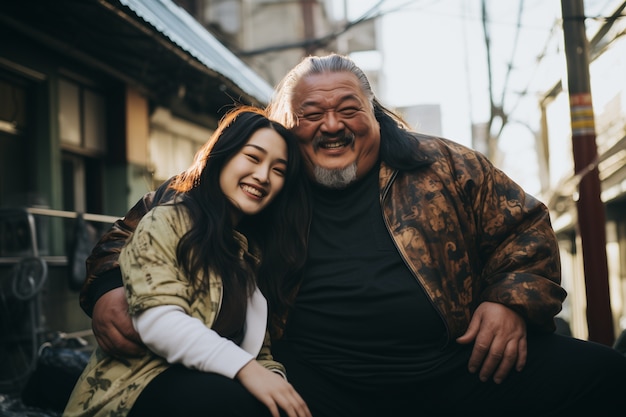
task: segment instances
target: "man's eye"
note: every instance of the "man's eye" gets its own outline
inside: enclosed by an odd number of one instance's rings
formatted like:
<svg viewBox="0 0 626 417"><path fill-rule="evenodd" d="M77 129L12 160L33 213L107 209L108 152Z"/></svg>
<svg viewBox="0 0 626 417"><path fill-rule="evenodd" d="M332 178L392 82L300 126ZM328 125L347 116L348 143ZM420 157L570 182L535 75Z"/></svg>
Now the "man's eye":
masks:
<svg viewBox="0 0 626 417"><path fill-rule="evenodd" d="M321 113L308 113L303 115L303 118L310 121L316 121L322 119L323 115L323 113L319 112Z"/></svg>
<svg viewBox="0 0 626 417"><path fill-rule="evenodd" d="M345 116L352 116L358 112L359 110L358 108L352 107L347 107L349 108L344 108L340 110L340 113Z"/></svg>

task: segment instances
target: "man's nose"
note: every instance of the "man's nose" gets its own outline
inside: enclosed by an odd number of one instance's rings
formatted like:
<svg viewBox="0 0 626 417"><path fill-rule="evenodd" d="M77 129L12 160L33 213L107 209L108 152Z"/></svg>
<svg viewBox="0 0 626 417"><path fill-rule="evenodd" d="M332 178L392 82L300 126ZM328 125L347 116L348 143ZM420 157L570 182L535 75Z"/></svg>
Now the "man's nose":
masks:
<svg viewBox="0 0 626 417"><path fill-rule="evenodd" d="M333 111L329 111L325 113L325 114L322 126L322 130L329 132L336 132L342 130L344 127L343 123L338 115Z"/></svg>

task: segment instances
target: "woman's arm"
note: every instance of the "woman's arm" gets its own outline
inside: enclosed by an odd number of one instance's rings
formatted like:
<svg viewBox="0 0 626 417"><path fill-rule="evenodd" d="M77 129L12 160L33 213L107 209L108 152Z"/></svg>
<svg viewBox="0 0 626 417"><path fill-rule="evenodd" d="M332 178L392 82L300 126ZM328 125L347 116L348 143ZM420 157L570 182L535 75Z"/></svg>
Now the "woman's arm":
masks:
<svg viewBox="0 0 626 417"><path fill-rule="evenodd" d="M244 350L228 339L224 338L208 327L199 319L189 316L181 307L173 305L164 305L150 308L131 319L143 342L153 352L163 357L170 363L179 363L189 368L203 371L216 373L233 378L245 364L255 358L252 354Z"/></svg>

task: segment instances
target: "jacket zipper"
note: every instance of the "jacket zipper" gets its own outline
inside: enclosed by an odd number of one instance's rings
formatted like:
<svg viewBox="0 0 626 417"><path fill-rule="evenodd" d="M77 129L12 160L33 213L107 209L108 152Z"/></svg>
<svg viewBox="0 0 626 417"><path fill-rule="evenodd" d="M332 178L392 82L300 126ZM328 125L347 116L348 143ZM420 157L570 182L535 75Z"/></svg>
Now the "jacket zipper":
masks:
<svg viewBox="0 0 626 417"><path fill-rule="evenodd" d="M446 329L447 336L446 347L450 342L451 338L451 334L447 320L440 309L433 300L428 291L427 291L420 275L412 266L408 261L404 249L399 246L392 232L387 218L384 211L384 203L391 186L398 174L398 170L394 169L394 170L391 176L381 193L380 200L380 205L384 223L396 249L399 253L404 263L414 276L420 286L427 296L430 303L437 312L439 316L442 320Z"/></svg>

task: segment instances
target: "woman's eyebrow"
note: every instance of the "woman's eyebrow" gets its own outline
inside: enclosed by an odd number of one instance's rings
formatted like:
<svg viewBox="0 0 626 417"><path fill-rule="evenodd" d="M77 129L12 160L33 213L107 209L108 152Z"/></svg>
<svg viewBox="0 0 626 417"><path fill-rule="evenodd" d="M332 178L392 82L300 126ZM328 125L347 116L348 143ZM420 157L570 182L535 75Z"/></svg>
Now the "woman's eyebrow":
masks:
<svg viewBox="0 0 626 417"><path fill-rule="evenodd" d="M266 149L260 146L250 143L249 143L244 146L246 147L253 147L264 153L267 153Z"/></svg>

